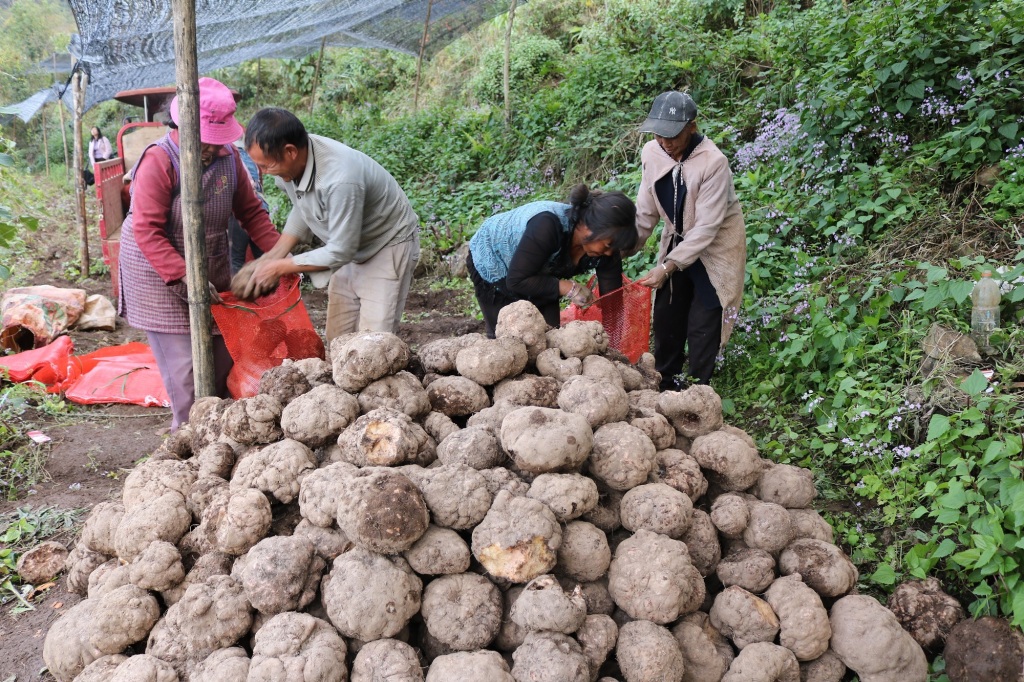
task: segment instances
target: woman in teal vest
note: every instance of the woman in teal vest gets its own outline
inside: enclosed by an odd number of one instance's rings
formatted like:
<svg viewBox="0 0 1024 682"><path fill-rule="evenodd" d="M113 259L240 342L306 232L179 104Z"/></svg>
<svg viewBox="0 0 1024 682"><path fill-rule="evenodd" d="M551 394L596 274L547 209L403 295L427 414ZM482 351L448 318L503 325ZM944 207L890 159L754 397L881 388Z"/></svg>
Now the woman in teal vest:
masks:
<svg viewBox="0 0 1024 682"><path fill-rule="evenodd" d="M534 202L487 218L471 240L467 265L484 318L488 338L494 338L498 313L504 306L519 300L530 300L540 311L549 325L559 327L559 298L565 297L583 308L593 302L593 292L570 279L579 274L596 270L600 294L606 294L621 287L622 252L634 249L637 241L635 204L621 192L591 191L583 184L573 187L568 203L549 201Z"/></svg>

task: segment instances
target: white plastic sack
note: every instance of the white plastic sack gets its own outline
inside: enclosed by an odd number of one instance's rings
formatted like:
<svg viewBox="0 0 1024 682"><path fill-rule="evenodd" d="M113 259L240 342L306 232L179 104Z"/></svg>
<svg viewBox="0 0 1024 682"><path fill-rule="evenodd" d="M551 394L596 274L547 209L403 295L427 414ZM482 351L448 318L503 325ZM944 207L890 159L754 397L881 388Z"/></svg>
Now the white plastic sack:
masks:
<svg viewBox="0 0 1024 682"><path fill-rule="evenodd" d="M75 328L82 331L93 330L113 331L116 327L116 311L111 301L101 294L93 294L86 298L84 310L79 318Z"/></svg>

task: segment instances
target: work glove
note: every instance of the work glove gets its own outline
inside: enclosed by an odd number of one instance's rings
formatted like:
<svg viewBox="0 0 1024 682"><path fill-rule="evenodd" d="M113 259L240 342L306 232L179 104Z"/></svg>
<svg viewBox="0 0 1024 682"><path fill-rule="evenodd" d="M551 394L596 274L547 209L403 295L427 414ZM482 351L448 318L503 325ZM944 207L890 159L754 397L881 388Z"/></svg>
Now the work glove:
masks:
<svg viewBox="0 0 1024 682"><path fill-rule="evenodd" d="M223 302L221 297L213 283L208 281L208 286L211 304L219 304Z"/></svg>
<svg viewBox="0 0 1024 682"><path fill-rule="evenodd" d="M593 292L589 288L578 283L574 283L572 288L566 295L569 301L579 307L584 309L593 304L594 300Z"/></svg>
<svg viewBox="0 0 1024 682"><path fill-rule="evenodd" d="M231 280L231 293L240 300L251 301L265 295L275 289L278 283L277 279L268 283L258 284L253 276L261 259L256 259L245 264Z"/></svg>

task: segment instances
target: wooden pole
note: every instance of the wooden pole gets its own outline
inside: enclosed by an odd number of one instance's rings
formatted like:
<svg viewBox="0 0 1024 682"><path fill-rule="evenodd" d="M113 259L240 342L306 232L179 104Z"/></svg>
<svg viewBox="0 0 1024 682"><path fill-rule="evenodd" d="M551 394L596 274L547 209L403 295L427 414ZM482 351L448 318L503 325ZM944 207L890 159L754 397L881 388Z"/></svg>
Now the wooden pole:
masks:
<svg viewBox="0 0 1024 682"><path fill-rule="evenodd" d="M417 68L414 93L414 112L418 110L418 99L422 67L422 63L428 38L428 33L432 10L433 0L429 0L427 10L417 63Z"/></svg>
<svg viewBox="0 0 1024 682"><path fill-rule="evenodd" d="M83 70L78 69L73 76L74 115L74 178L76 190L76 216L79 228L80 242L80 278L89 278L90 267L88 241L88 230L86 210L86 187L83 173L84 165L82 135L82 120L84 113L84 100L87 77Z"/></svg>
<svg viewBox="0 0 1024 682"><path fill-rule="evenodd" d="M261 95L261 58L257 58L257 77L256 92L257 102L261 101L260 97Z"/></svg>
<svg viewBox="0 0 1024 682"><path fill-rule="evenodd" d="M58 99L57 104L59 112L61 133L63 146L65 173L65 181L68 181L69 177L68 175L70 167L68 145L66 131L66 122L64 112L64 104L62 99Z"/></svg>
<svg viewBox="0 0 1024 682"><path fill-rule="evenodd" d="M48 180L50 176L50 165L48 155L48 150L46 111L45 104L41 109L42 131L44 147L45 170Z"/></svg>
<svg viewBox="0 0 1024 682"><path fill-rule="evenodd" d="M503 90L505 110L505 121L506 125L510 125L512 116L510 96L510 49L515 10L517 5L516 0L511 0L506 29L504 51L503 80Z"/></svg>
<svg viewBox="0 0 1024 682"><path fill-rule="evenodd" d="M325 35L322 40L318 57L316 64L312 88L309 115L313 114L316 98L316 93L321 69L321 65L325 47L326 37Z"/></svg>
<svg viewBox="0 0 1024 682"><path fill-rule="evenodd" d="M196 398L216 395L212 343L212 316L210 308L202 199L202 149L199 131L199 97L197 57L195 0L172 0L176 75L179 118L180 173L181 201L184 232L184 245L195 394Z"/></svg>
<svg viewBox="0 0 1024 682"><path fill-rule="evenodd" d="M61 128L64 156L65 180L67 181L67 176L69 164L68 161L68 151L63 110L63 103L61 99L58 99L58 107L60 115ZM55 81L56 79L57 67L56 52L54 52L52 56Z"/></svg>

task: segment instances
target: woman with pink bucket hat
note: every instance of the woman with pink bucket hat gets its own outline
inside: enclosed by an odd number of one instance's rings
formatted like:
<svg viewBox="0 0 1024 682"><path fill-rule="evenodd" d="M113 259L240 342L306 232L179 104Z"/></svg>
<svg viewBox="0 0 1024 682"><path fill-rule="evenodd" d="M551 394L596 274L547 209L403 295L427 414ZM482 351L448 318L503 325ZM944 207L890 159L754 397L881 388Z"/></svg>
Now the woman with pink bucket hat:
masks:
<svg viewBox="0 0 1024 682"><path fill-rule="evenodd" d="M133 171L131 207L121 229L119 268L119 313L131 325L145 331L172 405L172 431L186 421L195 398L194 393L180 185L179 113L177 96L170 102L171 132L145 149ZM212 77L199 80L200 133L203 174L201 179L207 267L211 297L214 303L221 301L216 291L226 291L230 285L228 222L233 215L260 249L266 251L274 247L279 237L246 175L246 169L232 143L244 133L235 116L236 105L231 90ZM233 363L218 330L214 327L214 362L217 393L227 398L226 379Z"/></svg>

